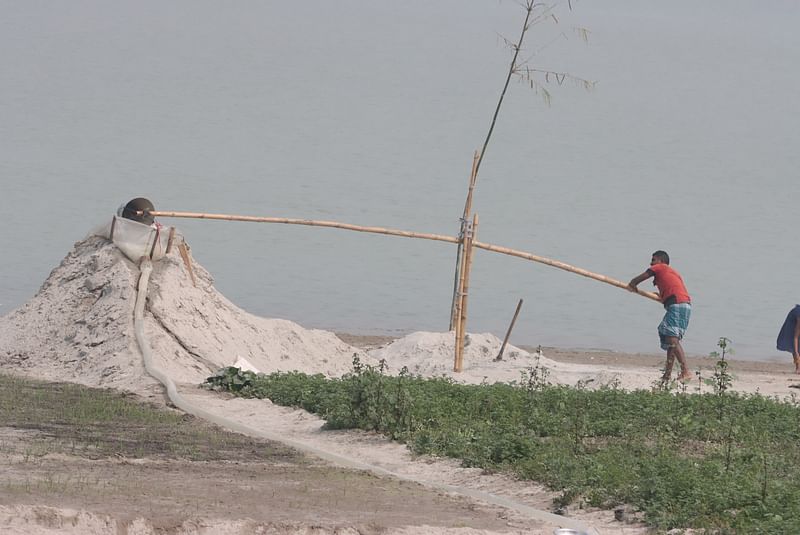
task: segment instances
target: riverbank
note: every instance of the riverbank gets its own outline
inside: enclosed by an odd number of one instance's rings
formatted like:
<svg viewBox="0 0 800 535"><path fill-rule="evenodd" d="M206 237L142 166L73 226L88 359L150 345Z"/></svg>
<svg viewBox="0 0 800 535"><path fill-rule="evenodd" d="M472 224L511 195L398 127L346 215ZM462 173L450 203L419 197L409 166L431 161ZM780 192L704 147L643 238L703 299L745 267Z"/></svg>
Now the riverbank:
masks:
<svg viewBox="0 0 800 535"><path fill-rule="evenodd" d="M651 388L661 377L666 354L627 353L607 351L592 351L547 347L532 347L523 345L513 350L521 350L533 355L541 355L540 365L552 372L552 382L573 385L580 381L596 386L614 382L625 389ZM744 393L757 393L780 398L800 393L800 375L795 374L790 357L783 361L760 361L742 360L726 357L727 370L732 376L732 390ZM695 379L687 383L687 387L693 392L708 388L706 382L714 373L719 357L705 356L688 356L687 361ZM341 340L348 344L370 352L388 346L399 339L390 336L358 335L347 333L335 333ZM488 379L507 377L509 374L493 376L491 369L481 368ZM678 366L676 362L673 372L673 378L677 376ZM455 379L459 380L459 374L452 374ZM467 362L467 371L471 363Z"/></svg>

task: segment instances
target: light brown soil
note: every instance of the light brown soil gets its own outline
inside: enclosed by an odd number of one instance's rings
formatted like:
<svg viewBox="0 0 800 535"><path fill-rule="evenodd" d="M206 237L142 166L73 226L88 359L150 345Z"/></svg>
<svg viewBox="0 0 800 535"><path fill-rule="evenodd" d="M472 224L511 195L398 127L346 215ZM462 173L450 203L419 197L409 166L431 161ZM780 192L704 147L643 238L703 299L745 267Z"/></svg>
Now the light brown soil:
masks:
<svg viewBox="0 0 800 535"><path fill-rule="evenodd" d="M132 423L85 419L81 426L65 425L61 414L71 410L71 400L96 390L70 385L44 383L28 387L14 384L20 400L37 404L33 412L10 408L7 397L0 396L0 437L0 520L0 533L40 533L50 528L59 533L124 533L144 521L151 533L188 533L187 524L205 524L212 533L268 533L301 533L313 526L316 534L349 532L366 534L416 526L419 533L443 533L448 526L502 532L514 528L501 509L481 506L465 498L449 496L415 483L332 466L278 444L230 433L191 416L183 416L177 424L150 423L146 428ZM70 518L69 509L100 518L109 530L99 530L90 520ZM145 406L126 394L109 394L133 404ZM172 412L168 409L147 405L147 410Z"/></svg>

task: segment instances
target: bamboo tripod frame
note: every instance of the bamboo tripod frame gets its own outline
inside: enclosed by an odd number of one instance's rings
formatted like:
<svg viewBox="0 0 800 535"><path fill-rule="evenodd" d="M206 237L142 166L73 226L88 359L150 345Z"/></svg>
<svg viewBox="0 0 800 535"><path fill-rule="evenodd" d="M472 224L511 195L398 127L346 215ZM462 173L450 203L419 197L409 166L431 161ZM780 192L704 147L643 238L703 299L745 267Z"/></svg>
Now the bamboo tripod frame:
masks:
<svg viewBox="0 0 800 535"><path fill-rule="evenodd" d="M460 292L460 276L462 265L462 259L464 248L464 239L471 215L473 193L477 177L478 165L480 158L478 151L474 152L467 197L466 198L464 210L461 219L461 224L456 259L456 266L454 280L454 287L449 330L454 330L457 322L457 314L456 309L458 305L458 296Z"/></svg>
<svg viewBox="0 0 800 535"><path fill-rule="evenodd" d="M466 320L468 282L472 259L473 247L496 253L508 255L543 264L576 274L630 291L627 284L618 280L558 261L526 252L492 244L479 242L474 240L478 220L477 213L474 217L469 232L463 237L464 249L459 267L461 268L459 279L463 279L464 285L459 284L459 301L458 321L454 321L456 330L456 355L454 361L454 371L460 371L463 364L463 338ZM331 221L235 215L193 212L165 211L150 211L149 214L155 217L169 217L231 221L286 224L336 228L347 230L437 241L459 244L462 242L462 238L439 234L423 233L380 227L369 227ZM657 294L638 289L634 292L653 301L661 302Z"/></svg>

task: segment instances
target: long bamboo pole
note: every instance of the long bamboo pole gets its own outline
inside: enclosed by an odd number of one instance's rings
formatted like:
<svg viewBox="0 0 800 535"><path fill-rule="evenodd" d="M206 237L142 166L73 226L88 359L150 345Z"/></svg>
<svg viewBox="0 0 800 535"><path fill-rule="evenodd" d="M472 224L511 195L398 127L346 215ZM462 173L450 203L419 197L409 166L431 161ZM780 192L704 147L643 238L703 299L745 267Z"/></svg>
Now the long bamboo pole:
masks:
<svg viewBox="0 0 800 535"><path fill-rule="evenodd" d="M451 236L399 230L380 227L368 227L329 221L249 216L173 211L148 211L155 217L169 217L235 221L290 224L336 228L364 232L440 241L459 244L459 238ZM627 284L618 280L558 261L526 252L492 244L474 241L474 247L498 253L525 259L581 275L623 289L628 289ZM637 289L636 293L644 297L660 302L658 295L652 292Z"/></svg>
<svg viewBox="0 0 800 535"><path fill-rule="evenodd" d="M619 288L629 290L629 288L627 284L618 280L555 260L525 252L509 248L475 241L472 246L497 253L518 257L547 265L615 286ZM656 301L660 302L660 298L655 293L637 289L636 293Z"/></svg>
<svg viewBox="0 0 800 535"><path fill-rule="evenodd" d="M172 217L217 220L249 222L273 223L314 226L336 228L355 231L424 239L454 243L458 243L458 238L445 235L423 233L378 227L361 226L331 221L283 218L203 213L167 211L150 211L149 213L155 217Z"/></svg>

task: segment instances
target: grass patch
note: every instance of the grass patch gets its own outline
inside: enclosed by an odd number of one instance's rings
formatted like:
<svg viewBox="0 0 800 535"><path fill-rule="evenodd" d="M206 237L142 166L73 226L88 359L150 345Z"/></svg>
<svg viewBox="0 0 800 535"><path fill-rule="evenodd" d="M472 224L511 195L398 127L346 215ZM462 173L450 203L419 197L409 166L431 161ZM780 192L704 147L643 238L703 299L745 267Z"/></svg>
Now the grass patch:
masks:
<svg viewBox="0 0 800 535"><path fill-rule="evenodd" d="M269 398L276 404L299 407L322 416L331 429L357 428L377 431L407 444L412 451L461 459L464 464L539 482L560 493L556 505L576 503L608 508L628 503L641 513L648 524L659 530L678 528L705 528L715 532L761 533L800 532L800 409L796 403L751 395L739 395L724 389L702 395L663 390L627 392L613 387L591 390L548 385L542 369L531 368L517 384L463 385L444 378L424 378L403 373L395 377L384 375L382 367L363 366L356 358L353 371L339 380L294 372L263 375L227 368L208 380L208 385L247 397Z"/></svg>
<svg viewBox="0 0 800 535"><path fill-rule="evenodd" d="M30 438L20 452L14 441L3 441L0 445L0 453L21 455L25 462L33 462L38 458L54 453L60 453L95 459L114 456L183 459L198 461L231 460L248 460L299 461L302 457L288 447L226 431L200 419L143 401L133 395L113 390L92 388L74 384L43 382L0 374L0 428L11 428L25 432Z"/></svg>

